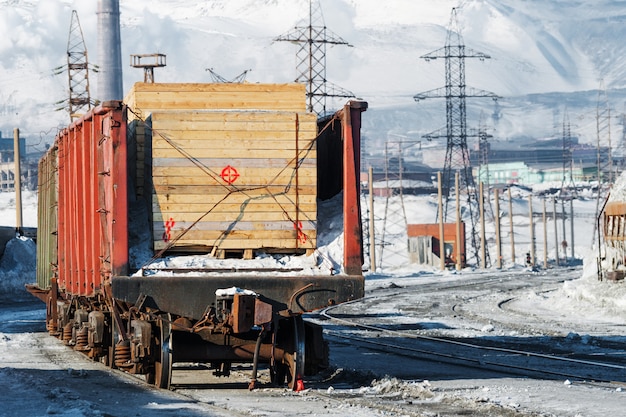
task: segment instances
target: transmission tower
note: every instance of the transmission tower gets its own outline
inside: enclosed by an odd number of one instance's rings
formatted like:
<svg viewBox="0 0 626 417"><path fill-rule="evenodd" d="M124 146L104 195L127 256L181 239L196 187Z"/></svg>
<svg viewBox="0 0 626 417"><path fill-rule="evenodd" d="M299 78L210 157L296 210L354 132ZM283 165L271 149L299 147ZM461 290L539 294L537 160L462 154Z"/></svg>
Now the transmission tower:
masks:
<svg viewBox="0 0 626 417"><path fill-rule="evenodd" d="M488 55L466 48L464 44L458 28L456 8L453 7L445 46L421 57L427 61L444 58L446 84L444 88L439 88L414 95L415 102L430 98L446 98L446 134L432 133L424 136L428 139L446 137L447 144L442 183L444 199L444 221L448 220L448 202L450 190L453 186L455 171L460 171L460 189L455 192L466 194L471 222L471 242L477 265L480 261L479 250L477 242L477 226L478 220L477 207L477 192L472 173L467 144L466 103L466 97L488 97L494 99L500 98L493 93L468 87L465 82L465 58L490 59Z"/></svg>
<svg viewBox="0 0 626 417"><path fill-rule="evenodd" d="M79 118L90 110L91 106L88 72L88 61L87 50L78 16L77 11L73 9L71 20L67 48L67 66L69 82L69 109L70 121Z"/></svg>
<svg viewBox="0 0 626 417"><path fill-rule="evenodd" d="M620 116L619 120L619 124L622 128L622 131L620 139L617 144L616 155L619 155L618 165L615 168L617 176L623 171L626 164L626 109Z"/></svg>
<svg viewBox="0 0 626 417"><path fill-rule="evenodd" d="M596 207L596 220L600 214L600 210L613 182L613 164L612 149L610 125L611 121L611 115L608 97L602 81L598 92L596 117L597 131L597 177L598 185ZM594 222L594 232L592 238L592 244L596 244L597 222Z"/></svg>
<svg viewBox="0 0 626 417"><path fill-rule="evenodd" d="M575 192L575 185L573 175L573 141L568 113L566 111L564 115L562 129L562 147L563 169L563 174L561 188L561 194L566 195Z"/></svg>
<svg viewBox="0 0 626 417"><path fill-rule="evenodd" d="M353 46L326 28L324 21L321 6L318 0L309 0L309 26L296 26L293 31L275 38L275 41L285 41L294 43L298 45L296 56L296 65L297 77L295 82L306 83L307 89L307 110L315 113L319 116L324 116L327 112L327 105L326 98L331 97L342 97L347 98L356 97L353 93L327 81L326 76L326 45L340 45Z"/></svg>
<svg viewBox="0 0 626 417"><path fill-rule="evenodd" d="M408 242L407 228L408 224L404 199L404 154L406 149L416 145L421 149L421 141L407 140L386 140L385 145L385 172L386 196L382 232L382 245L378 256L379 266L383 269L383 262L390 260L392 254L395 259L392 263L398 264L408 262L407 246L403 244L393 246L390 241ZM394 146L390 145L397 145L397 150Z"/></svg>
<svg viewBox="0 0 626 417"><path fill-rule="evenodd" d="M596 120L597 124L597 146L598 178L599 182L610 185L614 180L614 172L612 152L612 142L610 125L611 121L611 110L606 91L602 85L598 93Z"/></svg>
<svg viewBox="0 0 626 417"><path fill-rule="evenodd" d="M227 79L215 72L213 68L208 68L205 70L209 72L214 83L241 83L245 82L246 77L247 73L251 71L251 69L246 70L232 79Z"/></svg>

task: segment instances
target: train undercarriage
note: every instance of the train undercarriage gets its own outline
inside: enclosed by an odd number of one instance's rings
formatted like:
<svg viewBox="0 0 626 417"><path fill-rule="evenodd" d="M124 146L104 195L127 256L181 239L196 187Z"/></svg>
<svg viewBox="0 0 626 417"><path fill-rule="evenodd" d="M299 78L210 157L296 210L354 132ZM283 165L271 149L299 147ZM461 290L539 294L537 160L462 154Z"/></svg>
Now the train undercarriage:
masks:
<svg viewBox="0 0 626 417"><path fill-rule="evenodd" d="M188 317L159 309L153 297L142 293L134 303L114 298L111 286L106 284L102 293L95 297L67 296L53 281L51 288L45 291L30 286L29 291L47 304L46 320L48 331L67 345L93 359L109 366L132 374L145 375L146 382L160 388L170 389L172 379L172 364L177 363L207 363L217 376L229 376L232 363L252 363L249 389L258 387L257 372L261 363L269 367L271 382L274 386L287 386L294 390L302 389L304 376L315 374L328 365L328 350L320 326L304 321L301 313L295 313L278 303L252 292L232 288L219 291L200 317Z"/></svg>

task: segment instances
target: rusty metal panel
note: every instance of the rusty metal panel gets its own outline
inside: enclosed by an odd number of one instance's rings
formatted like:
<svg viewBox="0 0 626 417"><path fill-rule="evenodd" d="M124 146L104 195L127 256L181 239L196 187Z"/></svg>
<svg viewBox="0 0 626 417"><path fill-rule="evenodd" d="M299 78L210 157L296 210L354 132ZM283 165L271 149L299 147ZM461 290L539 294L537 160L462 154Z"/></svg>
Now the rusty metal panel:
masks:
<svg viewBox="0 0 626 417"><path fill-rule="evenodd" d="M362 242L362 232L360 198L360 184L359 180L360 168L360 155L361 139L360 135L361 125L361 113L367 109L367 102L361 101L350 101L344 108L341 116L343 135L343 190L344 234L344 269L346 274L353 275L361 274L364 260Z"/></svg>
<svg viewBox="0 0 626 417"><path fill-rule="evenodd" d="M250 330L254 324L254 316L256 295L238 294L234 294L233 305L232 304L233 330L234 334L244 333Z"/></svg>
<svg viewBox="0 0 626 417"><path fill-rule="evenodd" d="M103 281L113 273L126 274L128 266L127 220L126 117L120 102L106 102L59 133L55 140L58 161L57 174L58 182L57 251L58 279L59 287L70 294L91 296L100 291Z"/></svg>
<svg viewBox="0 0 626 417"><path fill-rule="evenodd" d="M288 276L275 274L251 275L223 274L218 276L212 275L151 276L143 277L113 276L112 281L112 291L114 298L133 304L142 294L148 297L144 306L195 319L201 319L208 306L215 303L217 289L229 288L233 286L253 291L262 296L262 301L272 304L276 310L289 310L295 312L304 312L364 297L364 279L363 275L307 276Z"/></svg>

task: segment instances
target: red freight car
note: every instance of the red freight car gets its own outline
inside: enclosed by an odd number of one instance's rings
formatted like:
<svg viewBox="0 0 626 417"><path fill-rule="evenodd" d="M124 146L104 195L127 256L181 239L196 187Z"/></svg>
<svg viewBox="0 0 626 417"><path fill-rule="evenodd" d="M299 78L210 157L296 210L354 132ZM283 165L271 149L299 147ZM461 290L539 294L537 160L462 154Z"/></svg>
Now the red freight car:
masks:
<svg viewBox="0 0 626 417"><path fill-rule="evenodd" d="M104 103L59 133L54 144L39 163L39 216L37 284L28 286L29 291L47 304L47 329L68 345L113 367L137 374L145 374L148 382L164 388L170 385L173 362L209 362L219 375L228 375L232 362L253 362L252 387L255 383L257 363L269 363L273 382L294 388L304 375L316 372L327 363L327 353L320 328L302 319L302 312L362 297L364 292L359 194L360 119L368 103L353 100L334 115L318 122L320 126L312 143L316 150L317 194L324 199L343 191L344 250L343 269L338 274L300 275L292 271L238 270L170 271L166 274L145 276L129 260L129 226L138 223L133 207L143 198L159 209L148 162L153 161L151 142L158 133L150 117L127 103L113 101ZM155 235L156 209L148 217L146 233ZM272 102L272 85L261 85L263 102ZM202 111L194 113L195 118L216 111L201 103ZM137 121L143 124L141 129L143 144L130 131L137 128ZM223 117L243 117L230 107ZM190 187L171 186L167 198L178 189ZM296 228L290 232L297 240L301 232ZM287 186L299 189L305 186L296 182ZM143 166L144 186L138 187ZM160 90L157 96L167 100L167 94ZM163 112L164 104L156 102L155 106ZM300 128L296 123L293 134L297 136ZM300 163L297 158L293 169L298 170ZM252 240L256 231L247 232ZM164 236L152 236L154 242Z"/></svg>

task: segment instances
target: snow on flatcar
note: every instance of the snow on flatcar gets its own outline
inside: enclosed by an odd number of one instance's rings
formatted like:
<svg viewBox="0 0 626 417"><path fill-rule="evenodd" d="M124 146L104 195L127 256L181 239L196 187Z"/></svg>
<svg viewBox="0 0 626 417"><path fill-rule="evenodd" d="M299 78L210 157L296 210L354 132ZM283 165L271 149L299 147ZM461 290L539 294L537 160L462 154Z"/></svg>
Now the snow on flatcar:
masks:
<svg viewBox="0 0 626 417"><path fill-rule="evenodd" d="M303 320L302 312L363 297L364 290L359 191L360 120L367 102L351 101L335 114L320 120L305 110L305 87L298 84L151 84L137 83L123 101L107 101L60 132L39 165L38 261L37 282L27 289L47 304L47 329L66 344L114 368L145 375L148 382L169 389L173 362L198 362L210 364L217 375L228 376L232 363L252 362L251 389L256 385L257 365L267 362L273 383L297 389L304 377L327 365L328 353L320 327ZM341 199L343 257L338 263L321 255L318 249L319 227L325 220L320 199ZM293 259L305 260L294 267Z"/></svg>

